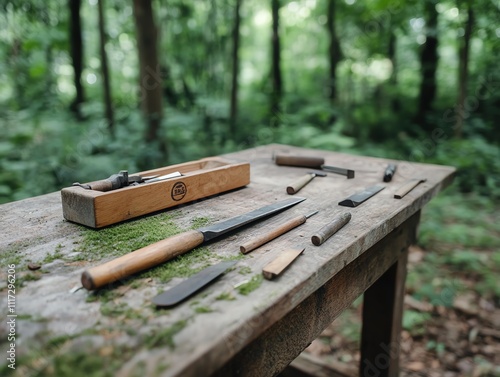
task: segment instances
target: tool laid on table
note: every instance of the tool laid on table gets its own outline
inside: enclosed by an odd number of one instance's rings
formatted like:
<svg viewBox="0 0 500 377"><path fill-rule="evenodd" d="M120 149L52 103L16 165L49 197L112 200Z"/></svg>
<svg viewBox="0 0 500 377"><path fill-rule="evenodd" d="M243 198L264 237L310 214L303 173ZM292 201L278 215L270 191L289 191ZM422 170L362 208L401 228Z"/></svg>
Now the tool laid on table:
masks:
<svg viewBox="0 0 500 377"><path fill-rule="evenodd" d="M311 237L311 241L315 246L319 246L325 242L329 238L338 231L350 221L351 217L351 213L347 212L336 217L329 223L324 226L316 233Z"/></svg>
<svg viewBox="0 0 500 377"><path fill-rule="evenodd" d="M318 171L311 171L306 174L294 182L286 188L287 193L290 195L296 194L298 192L311 181L316 177L326 177L327 175L326 173Z"/></svg>
<svg viewBox="0 0 500 377"><path fill-rule="evenodd" d="M280 253L278 257L264 267L262 271L264 278L271 280L276 277L280 275L293 261L306 249L304 248L300 249L292 249L286 250Z"/></svg>
<svg viewBox="0 0 500 377"><path fill-rule="evenodd" d="M421 183L426 182L426 179L412 179L405 182L402 186L398 188L394 195L394 198L399 199L401 199L408 193Z"/></svg>
<svg viewBox="0 0 500 377"><path fill-rule="evenodd" d="M287 166L306 167L312 168L319 169L337 174L343 175L350 179L354 178L355 174L354 170L331 166L325 165L325 161L324 158L306 156L284 155L277 154L274 158L277 165Z"/></svg>
<svg viewBox="0 0 500 377"><path fill-rule="evenodd" d="M88 190L92 190L105 192L125 187L132 185L136 185L146 183L151 183L182 176L181 172L176 172L160 176L157 175L144 177L140 175L129 175L127 170L123 170L118 173L111 175L109 178L84 184L77 182L73 183L73 186L78 186Z"/></svg>
<svg viewBox="0 0 500 377"><path fill-rule="evenodd" d="M81 279L82 284L86 289L91 290L98 288L126 277L146 269L156 266L177 256L183 254L208 241L221 236L229 232L268 216L275 214L299 203L306 199L299 197L294 197L271 204L241 215L222 221L210 226L184 232L147 246L98 266L92 268L83 272Z"/></svg>
<svg viewBox="0 0 500 377"><path fill-rule="evenodd" d="M397 168L397 165L395 164L388 164L388 165L385 170L383 178L384 183L385 182L390 182L392 179L394 175Z"/></svg>
<svg viewBox="0 0 500 377"><path fill-rule="evenodd" d="M235 265L238 261L224 261L204 269L165 292L153 298L153 303L160 307L168 307L176 305L195 293L213 281L231 267Z"/></svg>
<svg viewBox="0 0 500 377"><path fill-rule="evenodd" d="M264 244L293 229L306 222L306 220L317 213L319 211L315 211L307 215L303 215L290 219L283 223L279 225L275 228L259 236L251 241L247 242L240 246L241 253L246 254Z"/></svg>
<svg viewBox="0 0 500 377"><path fill-rule="evenodd" d="M365 201L385 188L385 186L372 186L362 191L352 195L349 197L338 203L339 205L343 206L352 207L356 207Z"/></svg>

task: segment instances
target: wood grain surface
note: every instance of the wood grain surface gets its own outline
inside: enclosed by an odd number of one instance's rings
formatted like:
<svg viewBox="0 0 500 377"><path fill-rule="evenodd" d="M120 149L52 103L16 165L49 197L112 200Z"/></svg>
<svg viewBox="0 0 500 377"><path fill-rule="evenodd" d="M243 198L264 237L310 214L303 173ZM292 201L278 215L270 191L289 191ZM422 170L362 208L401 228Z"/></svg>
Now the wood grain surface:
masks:
<svg viewBox="0 0 500 377"><path fill-rule="evenodd" d="M299 194L308 199L286 211L207 245L209 255L219 258L240 258L233 270L227 272L206 290L168 311L158 312L151 303L151 298L186 278L178 275L166 283L140 274L105 290L113 298L105 303L83 289L70 293L71 289L79 286L82 272L112 258L101 254L81 260L75 253L83 240L83 227L63 220L60 192L0 206L0 247L4 264L14 256L20 274L29 262L44 261L40 278L27 280L17 293L17 314L25 316L18 320L18 355L27 355L45 352L43 360L51 361L70 351L84 348L87 355L109 355L112 349L127 349L114 355L113 376L133 376L139 372L144 376L208 376L218 371L232 373L237 366L231 360L256 360L257 365L276 362L276 366L262 367L263 376L274 374L285 367L306 346L302 343L288 344L286 339L296 339L295 330L306 331L309 337L314 336L378 278L383 272L379 265L390 267L398 250L384 250L382 246L407 246L412 228L411 220L431 199L452 182L455 169L451 167L375 158L273 144L224 155L224 159L237 163L250 162L251 183L244 188L166 210L171 214L178 228L186 232L201 218L211 224L288 197L285 189L288 183L306 173L310 168L279 166L273 161L273 155L290 153L321 158L328 165L340 166L357 171L354 180L332 174L304 187ZM318 247L312 246L310 237L332 219L347 210L336 203L352 194L372 185L384 185L385 189L356 208L349 209L352 216L350 222ZM284 250L305 247L305 251L278 280L260 282L253 291L241 293L241 283L251 280ZM238 247L291 218L316 211L320 211L302 225L242 256ZM411 178L427 179L400 199L394 199L394 192ZM389 162L399 164L391 183L383 183L383 171ZM67 339L60 346L52 348L43 347L52 339ZM238 359L247 350L259 350L260 355L249 353L246 358ZM333 310L322 300L326 297L336 303ZM3 294L0 304L7 308L7 295ZM8 330L5 320L0 326L2 334ZM0 280L5 281L7 269L0 272ZM156 344L146 340L156 333ZM123 314L124 307L135 315ZM290 325L289 318L301 325ZM157 334L171 334L163 339ZM140 210L140 199L135 205Z"/></svg>

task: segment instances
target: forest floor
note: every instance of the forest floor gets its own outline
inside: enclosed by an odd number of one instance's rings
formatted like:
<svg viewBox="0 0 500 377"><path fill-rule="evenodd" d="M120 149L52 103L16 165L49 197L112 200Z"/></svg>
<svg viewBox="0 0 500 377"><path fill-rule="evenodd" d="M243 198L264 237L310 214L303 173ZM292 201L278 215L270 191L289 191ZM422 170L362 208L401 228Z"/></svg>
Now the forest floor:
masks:
<svg viewBox="0 0 500 377"><path fill-rule="evenodd" d="M500 376L500 227L500 204L475 196L461 197L458 193L434 199L422 216L419 246L410 247L400 359L401 376L462 377ZM362 300L358 300L325 330L305 351L305 358L327 366L340 366L345 376L357 376L360 356L359 349L361 324Z"/></svg>

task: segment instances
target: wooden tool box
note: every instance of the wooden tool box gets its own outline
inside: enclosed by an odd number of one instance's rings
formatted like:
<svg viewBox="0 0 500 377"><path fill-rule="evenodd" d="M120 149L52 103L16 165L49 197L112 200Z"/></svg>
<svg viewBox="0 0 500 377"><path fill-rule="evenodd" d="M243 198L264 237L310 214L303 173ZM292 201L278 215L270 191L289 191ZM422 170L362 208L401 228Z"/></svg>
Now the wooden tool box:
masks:
<svg viewBox="0 0 500 377"><path fill-rule="evenodd" d="M135 186L129 186L106 192L90 190L76 186L61 189L63 215L66 220L82 224L94 228L99 228L150 213L224 192L244 186L250 183L250 163L232 163L220 158L206 158L199 160L165 167L138 173L142 176L163 175L175 172L180 172L182 176L152 183L146 183Z"/></svg>

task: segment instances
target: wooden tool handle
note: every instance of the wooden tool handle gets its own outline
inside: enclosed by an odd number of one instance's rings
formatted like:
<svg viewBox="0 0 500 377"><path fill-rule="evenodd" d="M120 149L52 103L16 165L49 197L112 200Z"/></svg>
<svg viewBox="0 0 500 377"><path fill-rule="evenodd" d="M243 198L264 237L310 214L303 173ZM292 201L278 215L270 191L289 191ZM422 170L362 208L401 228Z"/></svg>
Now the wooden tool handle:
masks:
<svg viewBox="0 0 500 377"><path fill-rule="evenodd" d="M192 230L168 238L135 251L83 272L81 279L82 284L86 289L91 290L98 288L141 271L158 265L190 250L203 243L204 239L203 233L196 230Z"/></svg>
<svg viewBox="0 0 500 377"><path fill-rule="evenodd" d="M320 168L325 163L323 158L303 156L283 155L275 155L275 162L277 165L294 166L305 167L316 168Z"/></svg>
<svg viewBox="0 0 500 377"><path fill-rule="evenodd" d="M294 228L306 222L307 218L303 215L291 219L281 224L276 228L268 232L263 234L255 239L240 246L241 253L245 254L270 241L285 233Z"/></svg>
<svg viewBox="0 0 500 377"><path fill-rule="evenodd" d="M279 275L304 251L304 248L300 249L292 249L284 251L275 259L263 268L262 272L264 277L269 280L270 280Z"/></svg>
<svg viewBox="0 0 500 377"><path fill-rule="evenodd" d="M418 185L426 181L426 179L413 179L408 181L400 187L397 190L394 195L394 198L399 199L401 199Z"/></svg>
<svg viewBox="0 0 500 377"><path fill-rule="evenodd" d="M311 241L315 246L319 246L325 242L329 238L351 220L351 213L347 212L341 215L337 216L334 220L320 229L316 234L312 236Z"/></svg>
<svg viewBox="0 0 500 377"><path fill-rule="evenodd" d="M98 181L95 181L88 184L92 190L105 192L110 191L113 189L113 185L111 181L107 180L102 180Z"/></svg>
<svg viewBox="0 0 500 377"><path fill-rule="evenodd" d="M286 190L289 195L292 195L298 192L314 178L314 174L306 174L287 187Z"/></svg>

